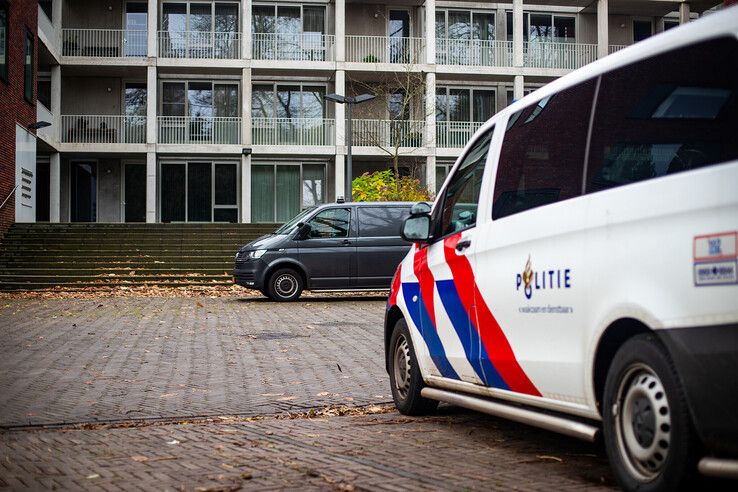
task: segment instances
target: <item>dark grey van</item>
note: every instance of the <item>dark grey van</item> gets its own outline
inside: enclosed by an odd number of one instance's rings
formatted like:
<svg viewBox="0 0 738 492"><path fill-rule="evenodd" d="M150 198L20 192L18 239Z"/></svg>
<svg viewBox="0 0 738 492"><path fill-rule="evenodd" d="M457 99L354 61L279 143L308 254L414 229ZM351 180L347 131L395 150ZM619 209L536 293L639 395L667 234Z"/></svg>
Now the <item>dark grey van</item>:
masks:
<svg viewBox="0 0 738 492"><path fill-rule="evenodd" d="M315 290L388 290L396 268L411 246L400 238L400 229L413 204L405 202L354 202L327 204L305 210L271 234L262 237L242 247L237 254L233 276L236 284L251 289L257 289L274 301L295 301L304 289Z"/></svg>

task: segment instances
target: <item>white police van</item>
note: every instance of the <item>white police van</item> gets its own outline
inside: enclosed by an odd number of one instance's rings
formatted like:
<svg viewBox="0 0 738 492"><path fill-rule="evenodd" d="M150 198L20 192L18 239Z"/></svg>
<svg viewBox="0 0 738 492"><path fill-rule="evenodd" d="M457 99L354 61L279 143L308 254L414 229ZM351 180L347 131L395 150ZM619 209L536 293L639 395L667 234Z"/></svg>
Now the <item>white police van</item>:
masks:
<svg viewBox="0 0 738 492"><path fill-rule="evenodd" d="M475 134L452 169L432 208L419 203L403 226L403 237L416 243L397 270L388 303L385 324L386 360L395 404L403 414L420 414L434 410L439 400L594 441L600 430L618 482L627 490L666 490L683 486L695 474L738 477L738 293L736 234L738 230L738 6L654 37L558 79L497 114Z"/></svg>

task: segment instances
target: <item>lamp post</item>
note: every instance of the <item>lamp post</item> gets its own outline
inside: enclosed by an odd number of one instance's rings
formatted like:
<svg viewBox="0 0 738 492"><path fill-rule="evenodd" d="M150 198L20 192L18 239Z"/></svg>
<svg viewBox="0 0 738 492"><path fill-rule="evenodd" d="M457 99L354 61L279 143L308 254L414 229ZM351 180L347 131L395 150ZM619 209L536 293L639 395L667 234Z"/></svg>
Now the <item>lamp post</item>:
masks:
<svg viewBox="0 0 738 492"><path fill-rule="evenodd" d="M346 201L352 201L352 105L373 100L376 96L371 94L362 94L354 97L340 95L333 93L325 96L326 99L339 104L346 104L347 108L347 137L346 141L347 145L346 178Z"/></svg>

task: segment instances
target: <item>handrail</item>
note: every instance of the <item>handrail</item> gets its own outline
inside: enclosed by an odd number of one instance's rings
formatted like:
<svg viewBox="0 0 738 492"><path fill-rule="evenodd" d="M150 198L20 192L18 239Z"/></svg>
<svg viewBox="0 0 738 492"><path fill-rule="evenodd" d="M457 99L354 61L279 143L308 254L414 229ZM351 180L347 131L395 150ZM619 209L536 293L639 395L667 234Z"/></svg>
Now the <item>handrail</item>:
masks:
<svg viewBox="0 0 738 492"><path fill-rule="evenodd" d="M1 205L0 203L0 210L3 207L20 185L16 185L11 191L2 203Z"/></svg>

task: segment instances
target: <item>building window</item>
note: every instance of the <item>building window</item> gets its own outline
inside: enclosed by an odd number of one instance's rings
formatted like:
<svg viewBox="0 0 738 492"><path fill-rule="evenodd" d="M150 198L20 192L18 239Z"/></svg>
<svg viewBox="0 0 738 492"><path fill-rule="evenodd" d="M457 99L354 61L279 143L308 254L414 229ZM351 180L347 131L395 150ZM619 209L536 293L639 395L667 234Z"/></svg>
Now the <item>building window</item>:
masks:
<svg viewBox="0 0 738 492"><path fill-rule="evenodd" d="M633 20L633 43L641 41L653 35L653 24L651 20Z"/></svg>
<svg viewBox="0 0 738 492"><path fill-rule="evenodd" d="M664 31L674 28L679 26L680 24L678 20L664 20Z"/></svg>
<svg viewBox="0 0 738 492"><path fill-rule="evenodd" d="M546 14L528 12L524 12L523 17L523 33L524 41L537 42L575 42L576 36L576 21L574 16ZM513 16L512 12L507 12L506 18L507 40L512 42L513 38Z"/></svg>
<svg viewBox="0 0 738 492"><path fill-rule="evenodd" d="M303 208L324 203L326 190L325 164L254 164L252 168L251 197L251 222L271 223L276 222L285 222L296 215Z"/></svg>
<svg viewBox="0 0 738 492"><path fill-rule="evenodd" d="M47 73L39 73L37 76L37 103L41 103L48 109L50 109L51 103L51 84L50 75Z"/></svg>
<svg viewBox="0 0 738 492"><path fill-rule="evenodd" d="M161 222L238 222L239 163L230 162L193 162L182 163L170 162L160 164L160 179Z"/></svg>
<svg viewBox="0 0 738 492"><path fill-rule="evenodd" d="M312 60L319 61L327 59L325 37L326 28L325 7L317 5L254 5L252 18L253 46L253 58L260 59Z"/></svg>
<svg viewBox="0 0 738 492"><path fill-rule="evenodd" d="M496 91L492 89L442 87L438 87L436 93L437 146L442 147L463 147L480 126L496 113Z"/></svg>
<svg viewBox="0 0 738 492"><path fill-rule="evenodd" d="M24 68L24 94L25 98L29 103L33 103L34 67L34 36L32 32L26 30L25 45Z"/></svg>
<svg viewBox="0 0 738 492"><path fill-rule="evenodd" d="M8 34L9 30L8 15L8 8L6 4L0 1L0 79L7 81L8 77L8 66L7 62L8 46Z"/></svg>

